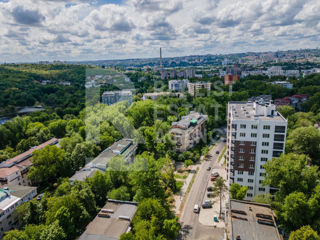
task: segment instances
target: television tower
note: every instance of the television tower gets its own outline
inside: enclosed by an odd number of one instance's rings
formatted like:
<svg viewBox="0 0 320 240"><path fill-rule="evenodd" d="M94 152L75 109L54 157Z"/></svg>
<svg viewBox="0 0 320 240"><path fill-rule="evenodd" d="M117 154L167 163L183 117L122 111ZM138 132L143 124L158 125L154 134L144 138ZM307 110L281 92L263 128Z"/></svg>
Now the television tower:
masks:
<svg viewBox="0 0 320 240"><path fill-rule="evenodd" d="M160 46L160 69L163 70L162 57L162 49Z"/></svg>

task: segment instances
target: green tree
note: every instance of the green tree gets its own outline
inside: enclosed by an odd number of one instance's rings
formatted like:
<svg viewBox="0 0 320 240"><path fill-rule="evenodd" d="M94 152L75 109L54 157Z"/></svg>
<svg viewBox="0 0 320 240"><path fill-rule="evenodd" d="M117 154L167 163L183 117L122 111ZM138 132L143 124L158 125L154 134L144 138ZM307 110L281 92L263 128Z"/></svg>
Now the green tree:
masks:
<svg viewBox="0 0 320 240"><path fill-rule="evenodd" d="M32 162L33 164L29 171L28 176L32 181L41 185L46 185L51 182L56 180L59 176L60 177L64 170L63 168L65 159L65 151L55 146L47 146L42 149L36 151L33 153Z"/></svg>
<svg viewBox="0 0 320 240"><path fill-rule="evenodd" d="M310 210L305 194L301 192L294 192L290 194L284 199L284 203L281 210L281 214L280 215L283 220L286 229L290 230L294 230L299 228L306 224L310 223L310 221L312 217L312 213Z"/></svg>
<svg viewBox="0 0 320 240"><path fill-rule="evenodd" d="M66 133L66 129L67 121L65 120L60 119L55 121L54 121L49 124L48 127L50 131L55 137L60 138L64 137Z"/></svg>
<svg viewBox="0 0 320 240"><path fill-rule="evenodd" d="M286 196L295 191L299 191L304 193L310 195L317 184L319 177L319 172L317 166L308 166L308 157L304 155L288 154L282 154L279 158L275 158L267 162L264 166L266 173L264 184L273 186L279 189L276 194L279 201L283 200Z"/></svg>
<svg viewBox="0 0 320 240"><path fill-rule="evenodd" d="M63 230L61 226L60 226L58 221L56 221L46 227L43 231L41 235L39 240L62 240L66 239L66 235Z"/></svg>
<svg viewBox="0 0 320 240"><path fill-rule="evenodd" d="M263 194L257 195L253 197L253 201L256 202L266 204L271 204L272 202L271 194L267 193L269 194Z"/></svg>
<svg viewBox="0 0 320 240"><path fill-rule="evenodd" d="M221 177L217 177L213 185L214 191L218 194L219 198L220 207L219 210L219 218L221 218L222 208L222 199L224 195L224 193L228 190L226 184L225 185L225 180Z"/></svg>
<svg viewBox="0 0 320 240"><path fill-rule="evenodd" d="M308 225L309 226L304 226L295 231L291 232L289 239L290 240L320 240L320 238L317 232L315 231Z"/></svg>
<svg viewBox="0 0 320 240"><path fill-rule="evenodd" d="M177 217L176 218L170 219L165 219L163 225L163 235L166 236L167 239L171 239L173 240L177 239L178 231L179 233L180 227L181 227Z"/></svg>
<svg viewBox="0 0 320 240"><path fill-rule="evenodd" d="M80 127L84 126L84 124L82 120L78 119L73 119L68 121L66 126L66 130L69 135L73 135L74 133L78 133L80 128Z"/></svg>
<svg viewBox="0 0 320 240"><path fill-rule="evenodd" d="M295 113L295 109L293 107L289 106L280 106L278 107L277 108L277 109L283 116L284 117L287 119L289 119L287 118Z"/></svg>
<svg viewBox="0 0 320 240"><path fill-rule="evenodd" d="M8 232L7 232L4 237L3 240L29 240L28 236L27 235L24 231L16 230L12 230Z"/></svg>
<svg viewBox="0 0 320 240"><path fill-rule="evenodd" d="M292 151L301 154L305 154L310 156L314 164L320 165L320 133L316 128L312 127L299 127L291 132L288 137L288 141L287 145L288 147L288 151Z"/></svg>
<svg viewBox="0 0 320 240"><path fill-rule="evenodd" d="M241 186L241 185L237 183L233 183L230 187L229 191L230 191L231 196L233 199L242 200L245 198L248 188L247 186Z"/></svg>
<svg viewBox="0 0 320 240"><path fill-rule="evenodd" d="M112 185L110 178L105 174L100 172L101 171L97 171L94 175L93 177L89 178L88 179L89 184L93 193L94 193L95 199L98 206L102 206L105 205L107 192L111 189Z"/></svg>
<svg viewBox="0 0 320 240"><path fill-rule="evenodd" d="M186 168L192 165L193 165L193 161L189 159L188 159L184 161L184 165Z"/></svg>
<svg viewBox="0 0 320 240"><path fill-rule="evenodd" d="M130 192L129 194L128 189L126 186L122 186L116 189L111 190L108 194L108 198L111 199L115 199L129 201L130 199Z"/></svg>
<svg viewBox="0 0 320 240"><path fill-rule="evenodd" d="M66 207L62 206L57 212L55 216L55 218L58 222L60 227L62 228L68 239L75 237L75 233L73 220L68 209Z"/></svg>

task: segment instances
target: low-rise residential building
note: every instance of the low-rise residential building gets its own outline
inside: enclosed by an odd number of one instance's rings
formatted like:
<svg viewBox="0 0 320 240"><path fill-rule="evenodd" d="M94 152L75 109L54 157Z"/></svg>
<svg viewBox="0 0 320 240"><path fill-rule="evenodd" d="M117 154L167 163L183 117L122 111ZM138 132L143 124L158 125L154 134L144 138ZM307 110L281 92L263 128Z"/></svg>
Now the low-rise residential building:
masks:
<svg viewBox="0 0 320 240"><path fill-rule="evenodd" d="M183 91L186 89L187 89L189 81L188 79L185 79L181 80L170 80L168 84L169 85L169 89L172 91L178 92Z"/></svg>
<svg viewBox="0 0 320 240"><path fill-rule="evenodd" d="M202 140L206 143L206 121L208 120L208 116L197 112L190 112L190 114L182 117L180 121L171 123L171 127L170 132L173 136L173 139L175 143L175 150L178 152L183 152L195 146Z"/></svg>
<svg viewBox="0 0 320 240"><path fill-rule="evenodd" d="M137 210L138 203L134 202L116 200L108 199L106 204L100 211L93 221L88 224L84 233L80 236L79 240L98 240L102 239L111 240L118 240L122 234L129 232L131 229L130 225L135 214Z"/></svg>
<svg viewBox="0 0 320 240"><path fill-rule="evenodd" d="M283 98L279 98L274 100L274 104L277 106L282 106L286 105L291 106L297 110L301 110L301 104L307 100L308 100L309 96L306 94L296 94L292 96L287 96Z"/></svg>
<svg viewBox="0 0 320 240"><path fill-rule="evenodd" d="M120 91L107 91L103 93L102 98L102 103L109 105L111 105L121 101L128 101L130 105L132 102L132 91L130 90L122 90Z"/></svg>
<svg viewBox="0 0 320 240"><path fill-rule="evenodd" d="M226 74L224 77L224 83L225 87L227 85L233 85L236 81L240 81L240 75L236 75Z"/></svg>
<svg viewBox="0 0 320 240"><path fill-rule="evenodd" d="M16 156L0 163L0 186L8 184L12 185L16 185L31 186L31 182L27 177L28 172L32 164L31 160L33 152L36 150L38 150L42 149L47 146L53 145L57 145L59 143L59 139L53 138L52 139L38 146L36 146L23 153Z"/></svg>
<svg viewBox="0 0 320 240"><path fill-rule="evenodd" d="M272 82L272 84L278 85L288 89L292 89L293 88L293 84L289 83L291 82L285 81L274 81L276 82Z"/></svg>
<svg viewBox="0 0 320 240"><path fill-rule="evenodd" d="M14 210L20 205L30 200L36 196L37 192L37 188L35 187L15 185L4 185L0 190L0 240L4 235L4 233L8 231L19 227L19 219Z"/></svg>
<svg viewBox="0 0 320 240"><path fill-rule="evenodd" d="M158 99L158 98L163 96L178 97L182 98L186 96L182 93L163 92L154 92L152 93L147 93L143 94L143 95L142 99L145 100L149 99L154 100Z"/></svg>
<svg viewBox="0 0 320 240"><path fill-rule="evenodd" d="M284 72L281 66L271 66L273 67L269 67L266 72L266 73L269 77L276 76L283 76L284 74Z"/></svg>
<svg viewBox="0 0 320 240"><path fill-rule="evenodd" d="M211 89L211 84L210 82L206 82L200 81L202 82L188 83L188 93L193 96L194 96L198 95L200 90L206 90L208 93Z"/></svg>
<svg viewBox="0 0 320 240"><path fill-rule="evenodd" d="M279 233L276 223L276 218L274 213L271 209L270 205L257 203L249 201L243 201L231 199L229 202L229 209L227 219L227 239L234 240L283 240Z"/></svg>
<svg viewBox="0 0 320 240"><path fill-rule="evenodd" d="M75 181L83 181L87 178L92 177L96 171L105 172L108 166L108 162L114 157L120 155L124 158L127 163L133 162L136 153L137 145L132 139L128 139L124 138L116 142L112 145L106 149L94 159L88 163L80 170L75 173L69 180L71 184Z"/></svg>
<svg viewBox="0 0 320 240"><path fill-rule="evenodd" d="M276 110L276 106L271 101L267 102L263 99L253 102L238 102L236 101L228 103L227 150L227 176L229 184L236 183L247 186L248 188L246 199L250 199L256 195L268 193L274 191L272 187L263 185L265 174L264 164L273 158L278 157L285 151L285 147L287 126L287 120Z"/></svg>

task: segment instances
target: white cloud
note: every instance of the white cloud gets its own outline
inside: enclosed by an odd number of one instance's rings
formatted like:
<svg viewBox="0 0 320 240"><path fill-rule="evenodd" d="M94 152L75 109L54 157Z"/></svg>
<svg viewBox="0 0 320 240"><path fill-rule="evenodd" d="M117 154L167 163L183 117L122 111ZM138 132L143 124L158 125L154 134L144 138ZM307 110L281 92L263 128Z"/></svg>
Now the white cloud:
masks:
<svg viewBox="0 0 320 240"><path fill-rule="evenodd" d="M157 56L159 46L164 47L164 56L213 53L221 53L315 47L319 47L320 15L320 0L167 0L123 0L121 4L116 4L115 0L104 1L64 0L10 0L6 2L0 2L0 61L31 61L59 59L64 60L102 59L146 57Z"/></svg>

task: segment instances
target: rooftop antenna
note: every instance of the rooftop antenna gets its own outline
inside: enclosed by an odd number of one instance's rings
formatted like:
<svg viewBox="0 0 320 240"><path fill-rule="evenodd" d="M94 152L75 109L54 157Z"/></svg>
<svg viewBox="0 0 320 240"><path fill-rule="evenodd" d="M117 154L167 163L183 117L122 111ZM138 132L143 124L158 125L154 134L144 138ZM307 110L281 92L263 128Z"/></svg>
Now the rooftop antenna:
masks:
<svg viewBox="0 0 320 240"><path fill-rule="evenodd" d="M160 46L160 69L163 70L162 57L162 49Z"/></svg>

